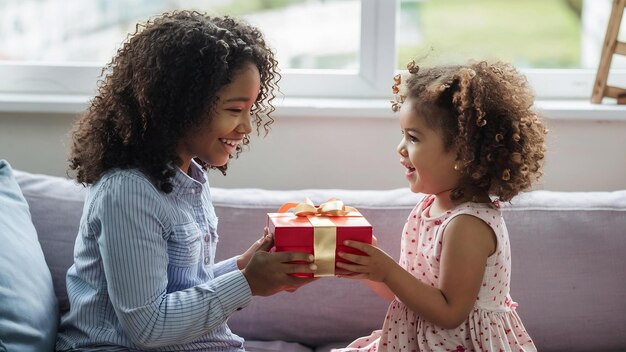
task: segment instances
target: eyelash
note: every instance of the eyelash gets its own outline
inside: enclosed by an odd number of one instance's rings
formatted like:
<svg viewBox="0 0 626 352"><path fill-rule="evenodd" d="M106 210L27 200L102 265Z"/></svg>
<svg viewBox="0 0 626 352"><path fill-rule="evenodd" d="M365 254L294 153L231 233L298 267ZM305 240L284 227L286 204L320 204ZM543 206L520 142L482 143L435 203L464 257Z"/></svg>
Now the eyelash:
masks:
<svg viewBox="0 0 626 352"><path fill-rule="evenodd" d="M420 142L419 141L416 137L411 135L407 133L405 135L405 132L401 130L401 133L404 138L409 140L412 143Z"/></svg>

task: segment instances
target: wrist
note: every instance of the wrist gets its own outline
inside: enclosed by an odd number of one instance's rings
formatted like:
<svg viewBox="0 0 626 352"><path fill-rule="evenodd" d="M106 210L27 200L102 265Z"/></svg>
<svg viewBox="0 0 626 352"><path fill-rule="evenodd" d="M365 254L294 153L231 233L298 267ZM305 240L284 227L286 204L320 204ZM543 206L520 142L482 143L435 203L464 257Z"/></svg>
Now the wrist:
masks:
<svg viewBox="0 0 626 352"><path fill-rule="evenodd" d="M381 283L382 283L388 287L390 287L390 283L392 283L395 279L399 272L398 270L399 268L402 272L403 271L405 270L401 267L394 261L395 262L391 263L390 269L386 271L386 272L382 278Z"/></svg>
<svg viewBox="0 0 626 352"><path fill-rule="evenodd" d="M243 272L245 268L246 264L247 263L244 263L243 255L239 255L236 260L236 262L237 268Z"/></svg>

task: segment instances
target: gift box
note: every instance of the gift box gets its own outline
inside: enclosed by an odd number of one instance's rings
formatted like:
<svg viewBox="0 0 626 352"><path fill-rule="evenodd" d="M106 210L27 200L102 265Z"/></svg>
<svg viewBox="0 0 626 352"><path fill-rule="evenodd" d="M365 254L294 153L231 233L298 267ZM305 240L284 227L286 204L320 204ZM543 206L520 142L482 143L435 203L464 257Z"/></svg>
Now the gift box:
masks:
<svg viewBox="0 0 626 352"><path fill-rule="evenodd" d="M302 203L286 203L275 213L268 213L268 228L273 232L276 251L301 252L313 254L318 268L315 276L335 276L335 265L337 261L348 262L337 256L337 252L343 252L364 255L364 253L351 247L347 247L342 243L346 240L352 240L372 244L372 225L354 208L345 206L340 200L333 199L316 206L308 199ZM314 276L311 274L298 274L295 276ZM292 208L294 212L286 212Z"/></svg>

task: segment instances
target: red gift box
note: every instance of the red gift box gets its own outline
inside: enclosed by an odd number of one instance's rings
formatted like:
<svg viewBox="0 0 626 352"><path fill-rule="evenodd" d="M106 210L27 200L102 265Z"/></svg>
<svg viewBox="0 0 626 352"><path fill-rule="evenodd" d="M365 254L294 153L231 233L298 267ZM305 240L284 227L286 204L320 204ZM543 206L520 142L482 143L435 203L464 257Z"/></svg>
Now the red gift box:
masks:
<svg viewBox="0 0 626 352"><path fill-rule="evenodd" d="M274 237L276 251L303 252L313 254L319 271L315 276L334 276L335 262L348 262L337 256L337 252L343 252L364 255L364 253L351 247L347 247L343 244L345 240L352 240L372 244L372 226L356 209L344 206L342 202L335 199L330 200L317 207L308 200L304 203L287 203L276 213L268 213L268 226ZM283 212L293 207L297 208L294 213ZM297 276L313 276L312 274L297 274Z"/></svg>

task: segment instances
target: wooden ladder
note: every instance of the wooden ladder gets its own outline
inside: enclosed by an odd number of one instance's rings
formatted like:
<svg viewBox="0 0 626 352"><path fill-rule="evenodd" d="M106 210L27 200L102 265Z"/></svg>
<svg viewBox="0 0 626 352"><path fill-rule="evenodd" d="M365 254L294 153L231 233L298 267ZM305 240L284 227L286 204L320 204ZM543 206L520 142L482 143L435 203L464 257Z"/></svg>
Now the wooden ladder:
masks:
<svg viewBox="0 0 626 352"><path fill-rule="evenodd" d="M607 97L616 99L618 104L626 104L626 89L607 85L607 81L612 58L614 54L622 55L626 55L626 43L617 41L617 38L626 4L626 0L613 0L613 3L602 51L599 65L591 98L591 102L597 104L601 103L603 98Z"/></svg>

